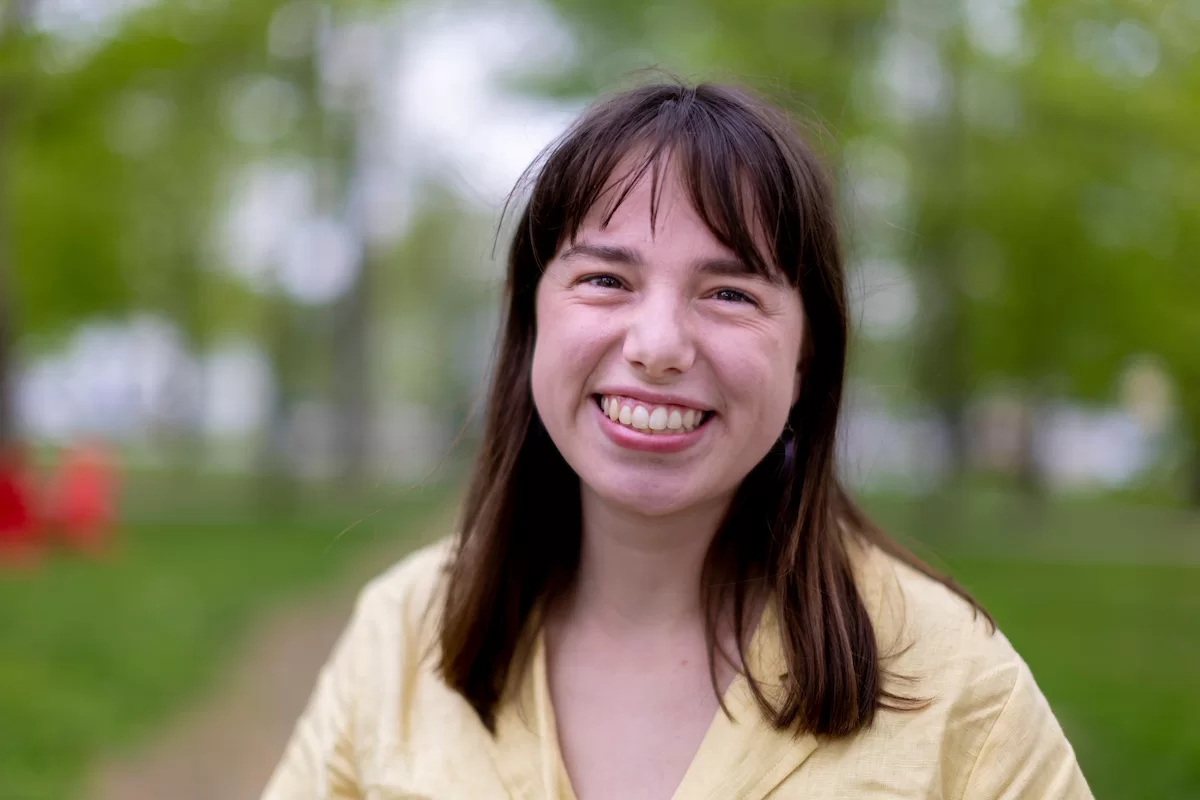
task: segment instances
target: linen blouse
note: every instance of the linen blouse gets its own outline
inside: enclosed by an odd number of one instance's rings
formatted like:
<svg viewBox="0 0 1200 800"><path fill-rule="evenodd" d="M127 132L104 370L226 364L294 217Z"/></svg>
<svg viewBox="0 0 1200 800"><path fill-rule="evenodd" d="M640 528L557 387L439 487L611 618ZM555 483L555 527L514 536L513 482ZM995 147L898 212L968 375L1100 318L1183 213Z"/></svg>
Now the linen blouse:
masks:
<svg viewBox="0 0 1200 800"><path fill-rule="evenodd" d="M730 717L718 710L673 800L751 800L797 798L900 798L990 800L1023 798L1081 800L1092 797L1071 747L1028 668L1000 631L993 632L981 614L944 586L872 547L852 549L858 589L873 620L885 669L884 686L904 696L929 700L920 710L879 710L871 725L848 738L832 738L774 730L763 718L741 674L724 694ZM262 800L399 800L403 798L450 799L575 800L559 749L541 636L535 639L529 666L497 709L495 736L486 730L469 704L441 680L436 670L438 596L451 550L447 540L414 553L371 582L360 595L351 620L322 671L314 693L265 792ZM784 669L777 619L769 603L746 651L746 666L771 698Z"/></svg>

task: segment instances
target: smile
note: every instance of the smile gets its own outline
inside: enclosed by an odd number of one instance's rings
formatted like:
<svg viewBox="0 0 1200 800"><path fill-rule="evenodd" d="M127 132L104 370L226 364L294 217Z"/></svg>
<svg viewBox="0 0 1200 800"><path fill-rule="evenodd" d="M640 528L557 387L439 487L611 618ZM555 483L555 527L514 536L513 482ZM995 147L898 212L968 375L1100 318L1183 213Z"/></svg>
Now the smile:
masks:
<svg viewBox="0 0 1200 800"><path fill-rule="evenodd" d="M678 435L690 433L700 426L711 416L711 412L683 406L652 404L627 397L612 395L597 395L596 399L600 409L611 421L646 434L669 435Z"/></svg>

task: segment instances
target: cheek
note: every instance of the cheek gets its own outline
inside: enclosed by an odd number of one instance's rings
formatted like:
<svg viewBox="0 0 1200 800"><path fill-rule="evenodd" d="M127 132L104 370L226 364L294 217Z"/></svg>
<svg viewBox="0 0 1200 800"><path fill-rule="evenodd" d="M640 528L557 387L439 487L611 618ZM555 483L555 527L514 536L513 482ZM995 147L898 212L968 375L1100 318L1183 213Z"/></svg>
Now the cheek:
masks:
<svg viewBox="0 0 1200 800"><path fill-rule="evenodd" d="M534 370L541 368L565 378L575 375L589 366L589 361L593 360L597 347L594 337L589 336L584 326L580 324L581 320L570 320L556 319L548 324L539 326L534 348Z"/></svg>
<svg viewBox="0 0 1200 800"><path fill-rule="evenodd" d="M537 334L535 339L531 379L535 403L543 417L562 411L559 407L564 401L578 397L603 348L597 337L591 332L583 309L572 309L539 297Z"/></svg>
<svg viewBox="0 0 1200 800"><path fill-rule="evenodd" d="M783 425L792 404L796 386L796 372L797 356L793 354L792 342L773 337L755 335L743 337L726 337L721 345L713 351L712 362L718 370L724 394L732 404L729 412L768 426Z"/></svg>
<svg viewBox="0 0 1200 800"><path fill-rule="evenodd" d="M552 391L555 385L553 375L557 370L558 358L554 348L559 339L555 331L556 317L551 311L545 298L545 289L542 285L538 290L535 307L535 336L530 380L535 407L545 424L551 424L553 419Z"/></svg>

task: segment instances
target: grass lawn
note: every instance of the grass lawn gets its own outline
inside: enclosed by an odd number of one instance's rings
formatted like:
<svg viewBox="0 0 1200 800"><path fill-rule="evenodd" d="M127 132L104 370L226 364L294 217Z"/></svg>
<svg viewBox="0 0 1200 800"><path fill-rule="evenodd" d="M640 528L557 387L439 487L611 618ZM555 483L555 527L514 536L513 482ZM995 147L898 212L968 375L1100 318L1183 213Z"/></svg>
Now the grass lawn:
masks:
<svg viewBox="0 0 1200 800"><path fill-rule="evenodd" d="M389 504L375 499L348 504L305 492L301 513L259 521L231 487L180 486L168 480L157 486L141 481L130 492L140 498L118 552L105 564L57 554L33 571L0 575L0 799L68 798L96 754L148 739L167 714L202 692L254 613L273 601L328 583L344 563L369 545L406 536L449 500L446 491L416 492ZM1029 664L1068 732L1097 798L1168 800L1200 797L1200 522L1196 516L1104 500L1055 500L1039 514L1029 514L1002 497L972 492L956 510L890 498L871 498L868 507L885 526L933 562L949 570L986 605ZM382 506L384 511L335 541L343 527Z"/></svg>
<svg viewBox="0 0 1200 800"><path fill-rule="evenodd" d="M1003 631L1029 664L1074 745L1082 767L1097 797L1133 800L1169 800L1200 797L1200 570L1197 566L1082 564L1041 564L1016 561L956 559L951 562L957 576L994 615Z"/></svg>
<svg viewBox="0 0 1200 800"><path fill-rule="evenodd" d="M398 500L324 505L308 496L301 514L256 516L234 494L206 487L203 491L139 481L129 495L142 494L151 502L136 502L117 550L100 562L56 552L32 569L0 573L0 799L69 798L97 754L152 737L155 724L205 688L254 612L292 593L328 582L351 557L373 542L419 533L420 522L448 501L446 491L411 492ZM340 530L387 503L381 512L335 541Z"/></svg>
<svg viewBox="0 0 1200 800"><path fill-rule="evenodd" d="M1005 503L977 498L949 517L894 501L868 504L889 528L912 536L949 571L985 605L1028 664L1063 724L1096 797L1125 800L1179 800L1200 798L1200 557L1200 518L1162 509L1145 509L1102 501L1056 502L1035 517Z"/></svg>

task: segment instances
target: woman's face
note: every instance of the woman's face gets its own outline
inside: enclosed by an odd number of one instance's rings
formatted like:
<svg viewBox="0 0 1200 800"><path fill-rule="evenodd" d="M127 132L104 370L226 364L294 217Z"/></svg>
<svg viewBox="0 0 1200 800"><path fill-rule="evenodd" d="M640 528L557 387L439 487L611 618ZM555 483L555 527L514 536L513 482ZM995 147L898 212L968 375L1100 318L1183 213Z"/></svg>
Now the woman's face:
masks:
<svg viewBox="0 0 1200 800"><path fill-rule="evenodd" d="M781 277L777 283L755 276L710 232L690 204L685 188L668 173L653 233L650 224L651 181L643 179L626 198L605 228L600 228L603 201L585 219L574 243L566 242L548 266L536 293L537 332L532 369L532 391L539 415L556 446L581 479L584 491L637 514L659 516L729 501L738 485L778 438L798 393L798 367L804 326L800 294Z"/></svg>

